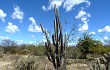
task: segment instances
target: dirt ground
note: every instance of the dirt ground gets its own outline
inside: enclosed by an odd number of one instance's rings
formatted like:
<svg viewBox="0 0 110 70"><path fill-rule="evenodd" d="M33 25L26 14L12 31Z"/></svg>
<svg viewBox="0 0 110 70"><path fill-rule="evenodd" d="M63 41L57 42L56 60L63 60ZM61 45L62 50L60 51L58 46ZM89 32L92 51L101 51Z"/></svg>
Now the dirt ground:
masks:
<svg viewBox="0 0 110 70"><path fill-rule="evenodd" d="M11 56L7 56L3 58L0 58L0 70L13 70L13 68L12 64L15 59L17 59L17 57L13 56L15 57ZM67 64L67 70L89 70L89 67L84 63L71 63ZM75 59L74 61L76 61ZM25 57L25 56L24 55L24 57ZM70 62L71 62L71 61L70 60ZM48 66L48 65L47 64L47 66Z"/></svg>

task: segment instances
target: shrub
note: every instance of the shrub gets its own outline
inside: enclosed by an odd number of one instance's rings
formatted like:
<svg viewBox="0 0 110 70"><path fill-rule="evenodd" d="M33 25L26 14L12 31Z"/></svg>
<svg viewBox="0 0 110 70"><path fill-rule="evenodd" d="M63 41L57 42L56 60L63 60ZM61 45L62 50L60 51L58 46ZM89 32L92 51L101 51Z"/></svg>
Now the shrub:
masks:
<svg viewBox="0 0 110 70"><path fill-rule="evenodd" d="M15 66L16 64L15 69L16 70L37 70L38 66L38 62L37 62L35 57L33 56L29 56L26 58L27 57L22 58L15 62Z"/></svg>
<svg viewBox="0 0 110 70"><path fill-rule="evenodd" d="M4 51L4 50L1 46L0 48L0 56L2 59Z"/></svg>
<svg viewBox="0 0 110 70"><path fill-rule="evenodd" d="M110 47L96 46L98 47L93 47L91 48L91 52L97 54L105 54L109 52L110 52Z"/></svg>
<svg viewBox="0 0 110 70"><path fill-rule="evenodd" d="M74 47L67 47L66 53L66 57L69 59L75 59L80 58L81 54L81 53L79 49L80 48Z"/></svg>
<svg viewBox="0 0 110 70"><path fill-rule="evenodd" d="M89 53L94 52L95 49L93 49L99 47L99 49L103 49L102 46L103 46L102 42L95 40L94 40L89 36L91 35L85 34L81 37L83 38L80 38L78 43L77 46L80 50L82 53L81 59L82 58L88 58L85 56Z"/></svg>
<svg viewBox="0 0 110 70"><path fill-rule="evenodd" d="M33 53L35 54L33 55L42 56L46 55L45 51L46 53L46 50L44 46L38 46L37 49L37 51Z"/></svg>

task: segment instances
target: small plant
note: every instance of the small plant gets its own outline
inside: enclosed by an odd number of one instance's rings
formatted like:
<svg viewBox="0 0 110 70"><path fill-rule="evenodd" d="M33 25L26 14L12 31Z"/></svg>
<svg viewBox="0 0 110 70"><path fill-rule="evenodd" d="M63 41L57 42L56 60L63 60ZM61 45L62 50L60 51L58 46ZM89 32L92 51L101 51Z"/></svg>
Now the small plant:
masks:
<svg viewBox="0 0 110 70"><path fill-rule="evenodd" d="M15 66L16 64L15 69L16 70L37 70L38 66L38 62L37 62L35 57L33 56L28 56L27 58L25 57L20 59L15 62Z"/></svg>
<svg viewBox="0 0 110 70"><path fill-rule="evenodd" d="M80 58L81 54L81 50L80 52L79 48L75 47L67 47L66 51L66 55L67 59L75 59Z"/></svg>
<svg viewBox="0 0 110 70"><path fill-rule="evenodd" d="M0 48L0 58L4 57L3 56L4 50L1 46Z"/></svg>

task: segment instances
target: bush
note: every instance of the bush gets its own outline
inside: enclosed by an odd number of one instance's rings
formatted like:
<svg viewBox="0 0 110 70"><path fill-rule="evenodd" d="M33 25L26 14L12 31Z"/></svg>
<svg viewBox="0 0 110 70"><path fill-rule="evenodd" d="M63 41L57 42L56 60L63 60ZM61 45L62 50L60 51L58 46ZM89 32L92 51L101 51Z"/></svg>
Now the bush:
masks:
<svg viewBox="0 0 110 70"><path fill-rule="evenodd" d="M81 54L81 53L79 49L80 48L74 47L67 47L66 53L66 57L69 59L75 59L80 58Z"/></svg>
<svg viewBox="0 0 110 70"><path fill-rule="evenodd" d="M18 47L18 49L16 50L18 54L27 55L28 54L40 56L44 56L45 54L45 47L43 46L38 46L30 45L27 45L23 46Z"/></svg>
<svg viewBox="0 0 110 70"><path fill-rule="evenodd" d="M34 55L41 56L45 56L46 55L45 51L46 53L46 50L44 46L39 46L38 45L37 50L34 54Z"/></svg>
<svg viewBox="0 0 110 70"><path fill-rule="evenodd" d="M46 52L45 47L41 45L37 46L28 44L21 44L23 45L10 46L3 47L4 51L4 53L15 54L26 55L30 54L33 55L42 56L46 55L45 52Z"/></svg>
<svg viewBox="0 0 110 70"><path fill-rule="evenodd" d="M35 57L33 56L29 56L26 58L27 57L22 58L17 61L16 60L15 66L16 64L15 69L16 70L37 70L38 66L38 62L37 62Z"/></svg>
<svg viewBox="0 0 110 70"><path fill-rule="evenodd" d="M96 46L98 47L93 47L91 48L91 52L97 54L105 54L109 52L110 52L110 47Z"/></svg>
<svg viewBox="0 0 110 70"><path fill-rule="evenodd" d="M1 46L0 48L0 58L4 57L3 56L4 50Z"/></svg>
<svg viewBox="0 0 110 70"><path fill-rule="evenodd" d="M103 45L102 42L95 40L94 40L89 36L91 35L85 34L82 36L83 37L79 39L77 46L80 50L82 53L82 54L81 58L85 58L83 59L88 58L85 56L89 53L94 52L97 47L99 47L97 48L102 50L103 48L102 49ZM100 51L99 50L99 52L100 52Z"/></svg>

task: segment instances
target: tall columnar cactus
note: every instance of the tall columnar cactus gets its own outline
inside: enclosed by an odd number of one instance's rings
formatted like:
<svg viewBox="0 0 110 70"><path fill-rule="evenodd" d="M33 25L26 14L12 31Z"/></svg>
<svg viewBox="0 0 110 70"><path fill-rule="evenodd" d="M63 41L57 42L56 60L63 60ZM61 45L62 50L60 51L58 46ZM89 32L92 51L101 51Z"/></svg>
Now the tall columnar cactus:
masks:
<svg viewBox="0 0 110 70"><path fill-rule="evenodd" d="M104 70L104 68L102 68L101 64L99 59L97 59L93 66L90 66L90 70Z"/></svg>
<svg viewBox="0 0 110 70"><path fill-rule="evenodd" d="M54 34L52 36L52 42L53 42L51 45L51 41L49 39L47 30L44 29L41 23L41 27L43 33L44 33L47 40L46 44L45 42L46 49L46 53L48 57L49 61L53 63L54 68L58 70L62 70L66 69L66 57L65 52L66 54L67 39L66 41L67 37L66 39L66 33L63 40L62 27L60 21L58 9L56 8L56 4L54 7L55 20L54 18ZM55 47L52 47L53 46Z"/></svg>
<svg viewBox="0 0 110 70"><path fill-rule="evenodd" d="M104 67L101 66L100 59L97 59L97 62L92 66L90 66L90 70L110 70L110 53L106 54L105 53L102 57L103 62L104 60Z"/></svg>
<svg viewBox="0 0 110 70"><path fill-rule="evenodd" d="M110 51L109 53L104 55L103 57L104 63L106 67L106 70L110 70Z"/></svg>

